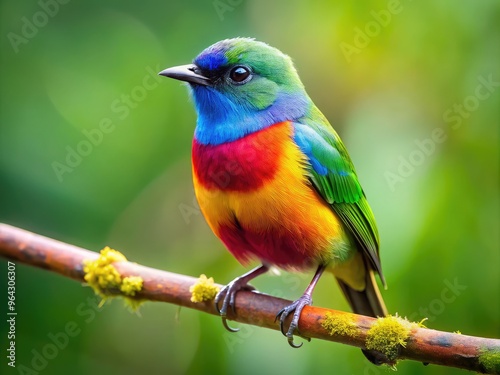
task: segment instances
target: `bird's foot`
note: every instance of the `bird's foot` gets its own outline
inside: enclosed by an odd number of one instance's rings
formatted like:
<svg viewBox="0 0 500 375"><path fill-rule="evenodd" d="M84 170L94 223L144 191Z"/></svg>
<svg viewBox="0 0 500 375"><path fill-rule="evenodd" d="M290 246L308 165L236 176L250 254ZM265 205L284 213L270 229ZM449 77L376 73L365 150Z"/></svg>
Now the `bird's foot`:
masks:
<svg viewBox="0 0 500 375"><path fill-rule="evenodd" d="M298 345L294 343L294 333L297 329L297 332L300 336L300 332L298 330L298 325L301 313L304 307L312 304L312 299L310 295L304 293L299 299L295 301L290 305L280 310L275 318L280 320L280 329L283 335L287 336L288 344L294 348L302 347L303 343ZM284 324L287 317L293 312L293 317L287 332L285 332L284 328ZM310 338L305 338L309 341L310 341Z"/></svg>
<svg viewBox="0 0 500 375"><path fill-rule="evenodd" d="M227 322L227 313L229 308L231 308L232 312L235 313L235 297L237 293L242 290L250 291L255 289L254 287L248 284L246 278L240 277L234 280L230 283L222 288L216 296L215 299L215 305L217 310L222 318L222 322L224 326L227 330L231 332L236 332L240 329L230 327ZM222 301L222 306L223 307L219 308L219 302Z"/></svg>

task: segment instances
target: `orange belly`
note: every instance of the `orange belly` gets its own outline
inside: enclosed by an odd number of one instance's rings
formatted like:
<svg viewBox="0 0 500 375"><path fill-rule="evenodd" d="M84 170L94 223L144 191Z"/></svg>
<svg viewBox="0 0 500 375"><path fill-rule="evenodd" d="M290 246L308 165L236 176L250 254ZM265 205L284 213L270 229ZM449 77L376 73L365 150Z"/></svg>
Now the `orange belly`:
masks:
<svg viewBox="0 0 500 375"><path fill-rule="evenodd" d="M293 128L290 123L284 122L262 130L248 139L244 138L224 145L224 153L231 155L243 152L253 155L253 160L249 161L249 165L243 165L245 158L233 157L237 162L233 169L240 173L227 173L224 184L207 182L206 168L200 160L210 158L213 175L225 176L222 172L228 172L227 167L218 170L213 164L228 157L217 156L217 145L210 148L210 155L194 154L198 152L193 148L193 176L195 191L200 207L211 229L224 243L235 257L242 263L255 257L264 263L287 269L300 269L312 267L320 263L329 263L333 265L344 262L352 256L356 250L351 244L351 239L341 222L331 208L312 187L306 176L306 158L293 141ZM265 174L257 170L264 165L271 172ZM272 161L269 160L268 149L274 157ZM265 178L257 179L264 174Z"/></svg>

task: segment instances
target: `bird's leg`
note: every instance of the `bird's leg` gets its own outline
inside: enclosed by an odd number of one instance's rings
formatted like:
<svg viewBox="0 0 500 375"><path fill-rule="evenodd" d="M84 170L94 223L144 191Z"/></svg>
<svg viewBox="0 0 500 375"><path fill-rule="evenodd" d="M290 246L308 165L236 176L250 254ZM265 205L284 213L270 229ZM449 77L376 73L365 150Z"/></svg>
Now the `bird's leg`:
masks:
<svg viewBox="0 0 500 375"><path fill-rule="evenodd" d="M215 304L216 308L220 314L224 327L231 332L236 332L240 329L231 328L227 323L227 313L229 306L235 313L235 297L238 291L243 290L254 290L255 288L247 283L261 274L262 274L268 271L269 267L265 265L262 265L235 279L220 290L215 299ZM219 303L222 299L222 306L219 310Z"/></svg>
<svg viewBox="0 0 500 375"><path fill-rule="evenodd" d="M308 305L312 305L312 294L317 283L326 267L325 265L320 265L317 270L313 278L303 294L299 299L295 301L290 305L280 310L277 315L276 319L280 318L280 326L281 332L287 337L289 345L295 348L298 348L302 346L302 342L300 345L296 345L293 340L293 335L296 329L298 330L298 325L301 313L303 308ZM288 330L285 334L284 328L284 324L286 319L293 311L293 317Z"/></svg>

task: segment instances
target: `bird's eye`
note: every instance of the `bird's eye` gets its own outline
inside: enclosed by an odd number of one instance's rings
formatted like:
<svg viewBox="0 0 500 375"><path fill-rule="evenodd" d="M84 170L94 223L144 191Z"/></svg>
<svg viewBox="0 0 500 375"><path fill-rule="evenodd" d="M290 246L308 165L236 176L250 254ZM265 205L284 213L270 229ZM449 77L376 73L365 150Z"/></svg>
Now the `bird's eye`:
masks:
<svg viewBox="0 0 500 375"><path fill-rule="evenodd" d="M229 78L235 83L241 84L245 83L250 79L251 75L249 68L242 66L237 66L233 68L232 68L229 74Z"/></svg>

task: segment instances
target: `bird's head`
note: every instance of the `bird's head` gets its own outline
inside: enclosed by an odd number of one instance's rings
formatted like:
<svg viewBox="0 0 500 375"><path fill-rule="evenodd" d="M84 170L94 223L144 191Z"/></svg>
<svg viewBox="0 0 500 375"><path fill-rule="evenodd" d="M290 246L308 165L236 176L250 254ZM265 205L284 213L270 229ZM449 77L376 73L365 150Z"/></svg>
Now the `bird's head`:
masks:
<svg viewBox="0 0 500 375"><path fill-rule="evenodd" d="M234 140L278 122L295 120L305 115L310 108L311 102L307 95L290 58L278 50L264 43L247 38L235 38L220 41L207 48L196 57L192 64L168 68L159 73L164 76L188 82L192 92L198 116L196 135L197 140L207 144L218 144Z"/></svg>

